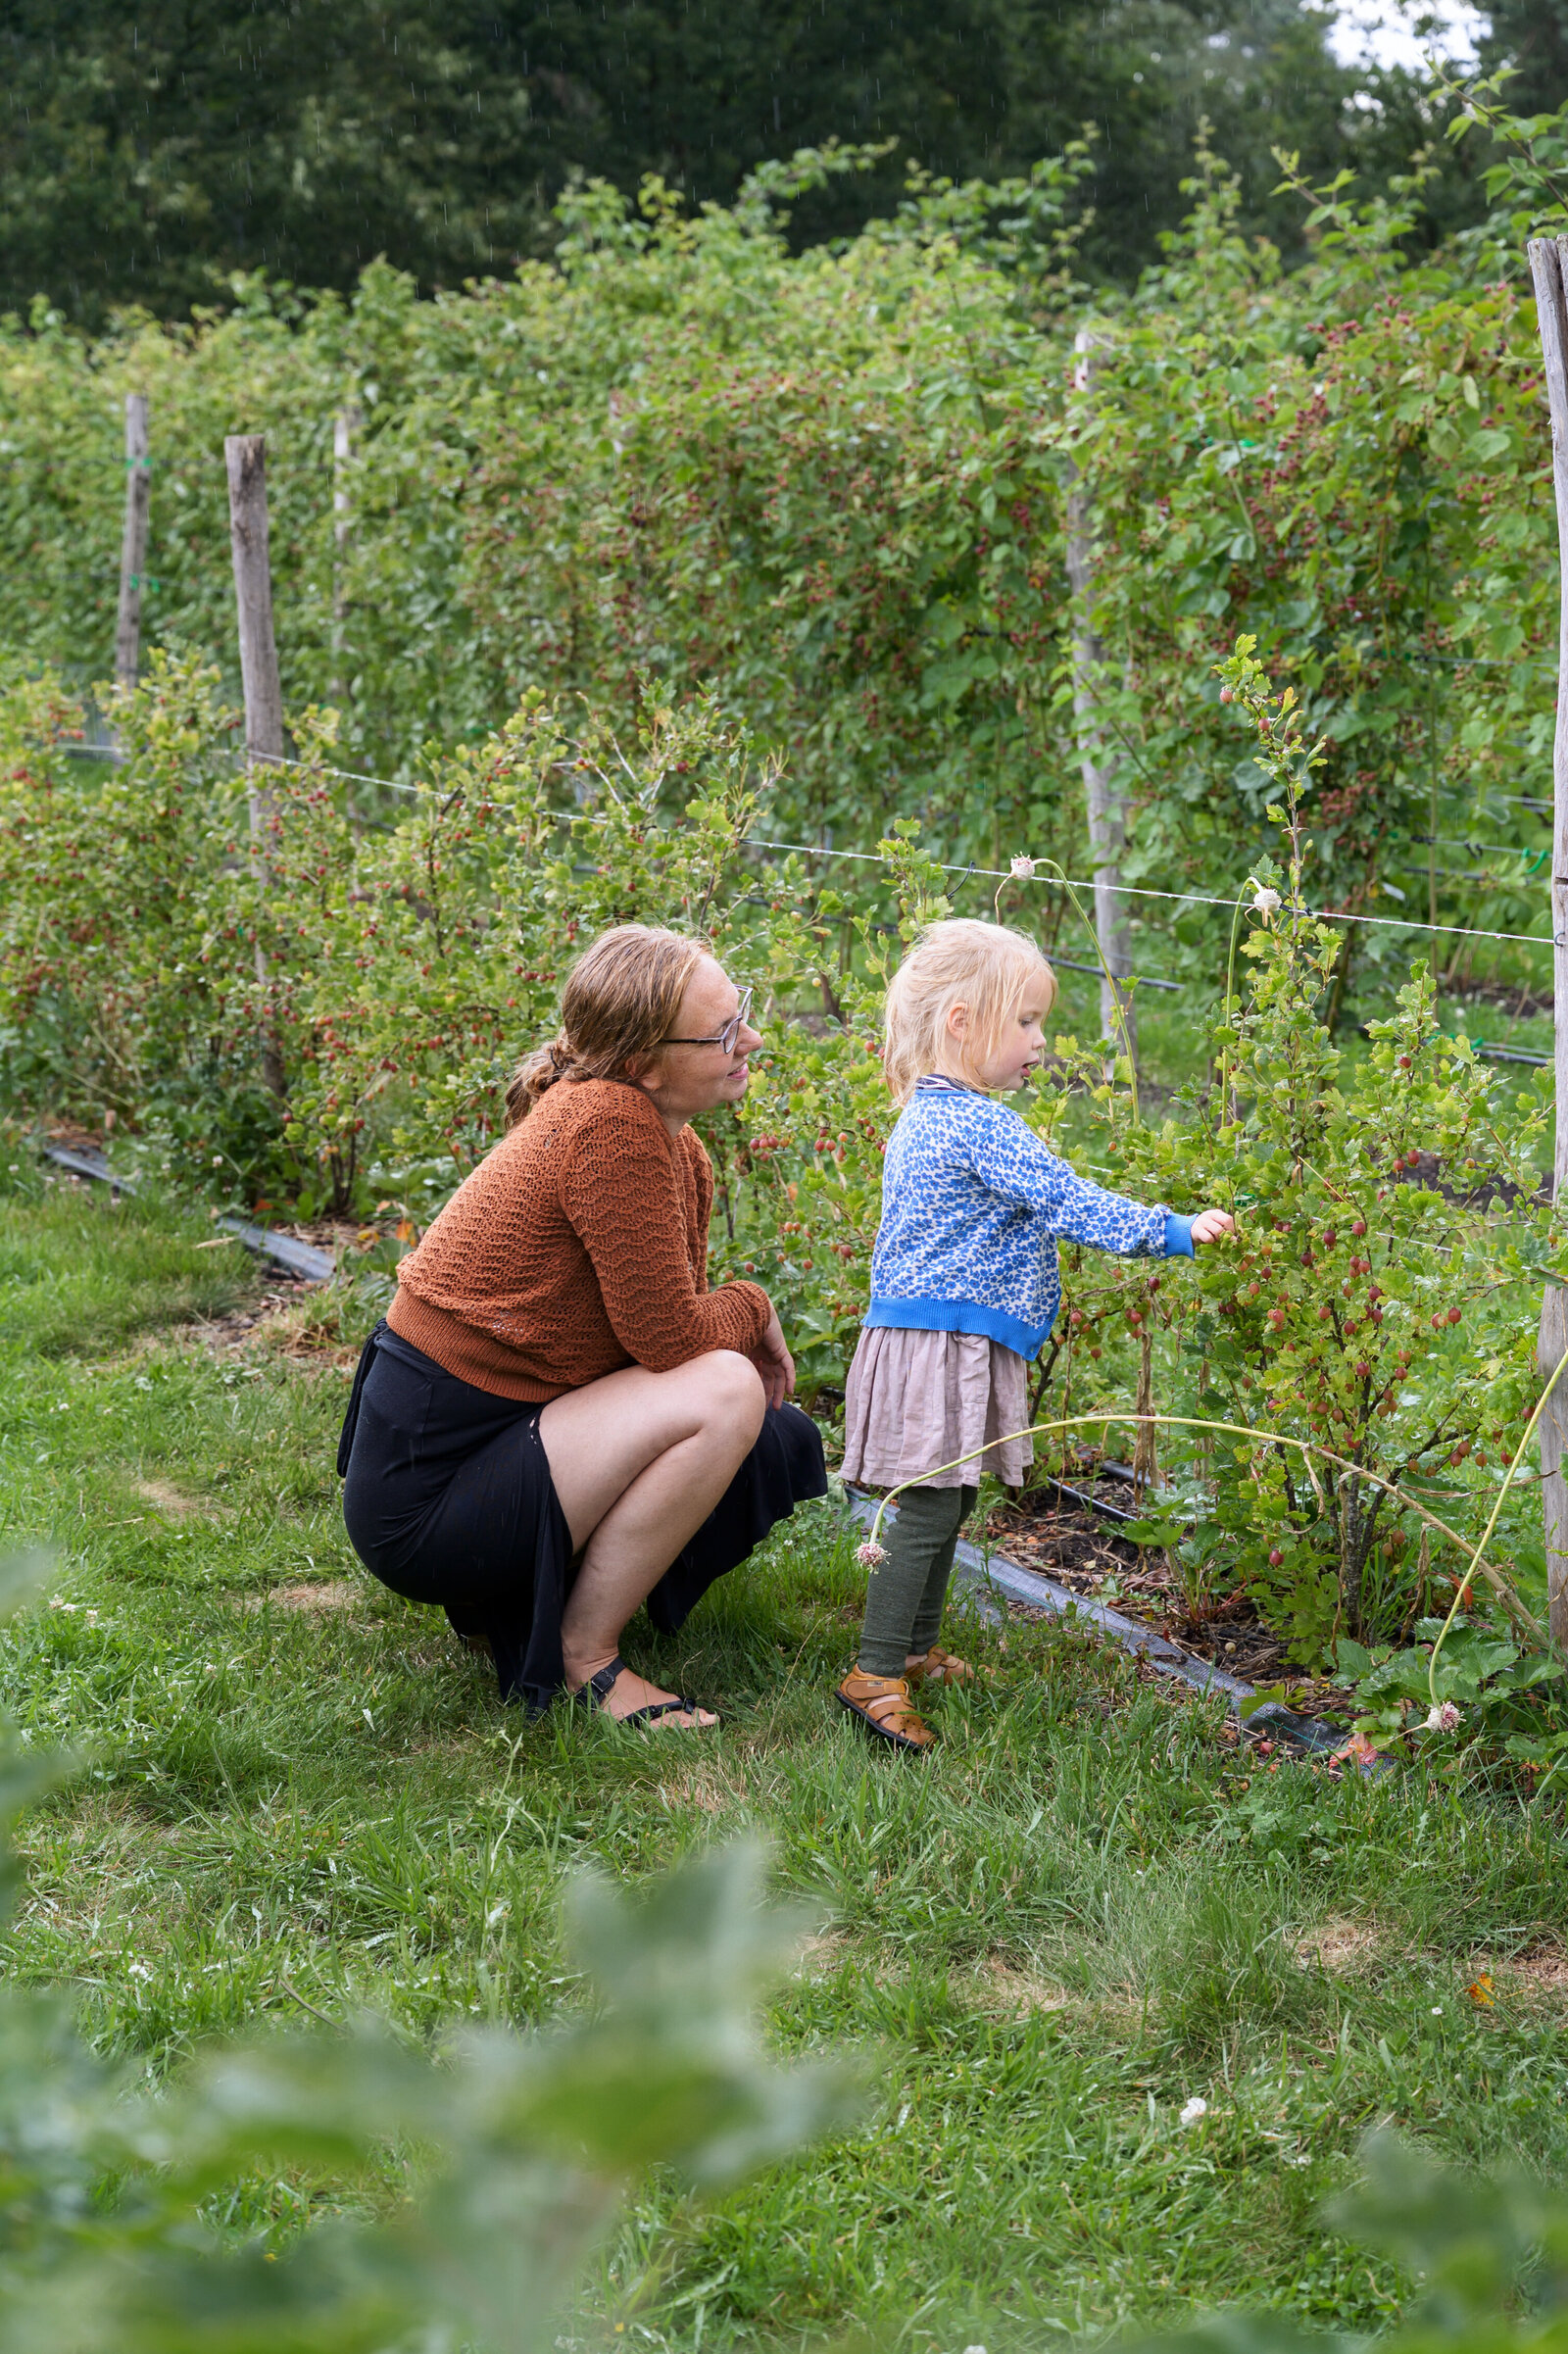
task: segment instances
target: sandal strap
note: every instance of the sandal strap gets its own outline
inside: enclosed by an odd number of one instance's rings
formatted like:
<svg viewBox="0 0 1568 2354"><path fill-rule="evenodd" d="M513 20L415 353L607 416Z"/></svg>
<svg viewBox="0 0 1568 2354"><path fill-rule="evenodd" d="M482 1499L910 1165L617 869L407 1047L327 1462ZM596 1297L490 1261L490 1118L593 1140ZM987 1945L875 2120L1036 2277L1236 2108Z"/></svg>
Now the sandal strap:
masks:
<svg viewBox="0 0 1568 2354"><path fill-rule="evenodd" d="M843 1707L859 1717L880 1737L907 1749L925 1749L934 1740L930 1729L916 1711L906 1679L873 1677L858 1669L845 1678L835 1694Z"/></svg>
<svg viewBox="0 0 1568 2354"><path fill-rule="evenodd" d="M576 1702L592 1710L603 1711L615 1683L621 1673L625 1672L623 1661L617 1653L610 1662L574 1692L573 1697Z"/></svg>
<svg viewBox="0 0 1568 2354"><path fill-rule="evenodd" d="M696 1714L699 1704L686 1696L678 1694L671 1698L658 1703L649 1704L633 1711L618 1721L627 1725L649 1722L672 1713L683 1711Z"/></svg>
<svg viewBox="0 0 1568 2354"><path fill-rule="evenodd" d="M608 1700L617 1679L624 1670L624 1663L618 1654L572 1695L575 1702L597 1713L609 1714ZM648 1723L677 1712L698 1713L698 1703L684 1695L677 1694L671 1698L645 1705L612 1721L628 1726Z"/></svg>
<svg viewBox="0 0 1568 2354"><path fill-rule="evenodd" d="M897 1718L917 1719L917 1712L908 1696L886 1693L857 1703L864 1713L874 1723L881 1725Z"/></svg>

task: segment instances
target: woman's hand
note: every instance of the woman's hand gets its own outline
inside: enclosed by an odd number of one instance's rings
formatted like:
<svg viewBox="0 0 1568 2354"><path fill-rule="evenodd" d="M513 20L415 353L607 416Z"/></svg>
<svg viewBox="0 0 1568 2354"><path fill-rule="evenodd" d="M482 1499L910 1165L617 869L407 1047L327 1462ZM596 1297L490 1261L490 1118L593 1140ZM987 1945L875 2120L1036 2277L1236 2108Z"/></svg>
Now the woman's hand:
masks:
<svg viewBox="0 0 1568 2354"><path fill-rule="evenodd" d="M787 1348L776 1310L771 1313L768 1326L760 1344L750 1354L762 1380L768 1407L776 1408L794 1394L796 1377L793 1360Z"/></svg>
<svg viewBox="0 0 1568 2354"><path fill-rule="evenodd" d="M1218 1240L1233 1230L1235 1221L1231 1214L1216 1208L1209 1208L1199 1213L1192 1221L1191 1233L1194 1246L1205 1245Z"/></svg>

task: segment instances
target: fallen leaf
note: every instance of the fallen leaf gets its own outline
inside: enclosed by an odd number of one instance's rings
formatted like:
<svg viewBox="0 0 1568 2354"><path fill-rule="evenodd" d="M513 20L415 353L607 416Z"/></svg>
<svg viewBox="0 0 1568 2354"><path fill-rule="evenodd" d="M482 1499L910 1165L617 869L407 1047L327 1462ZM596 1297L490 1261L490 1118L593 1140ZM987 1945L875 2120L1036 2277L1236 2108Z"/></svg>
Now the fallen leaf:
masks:
<svg viewBox="0 0 1568 2354"><path fill-rule="evenodd" d="M1494 2007L1494 1981L1491 1972L1482 1972L1474 1983L1470 1984L1466 1990L1473 2002L1479 2007Z"/></svg>

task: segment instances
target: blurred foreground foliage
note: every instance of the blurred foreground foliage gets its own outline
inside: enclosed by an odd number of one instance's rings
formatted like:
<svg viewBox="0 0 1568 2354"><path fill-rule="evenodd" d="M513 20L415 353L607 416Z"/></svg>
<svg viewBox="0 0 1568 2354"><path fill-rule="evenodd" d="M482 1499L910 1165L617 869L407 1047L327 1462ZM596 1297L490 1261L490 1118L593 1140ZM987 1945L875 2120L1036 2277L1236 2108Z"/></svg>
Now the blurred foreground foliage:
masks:
<svg viewBox="0 0 1568 2354"><path fill-rule="evenodd" d="M650 2164L669 2167L699 2191L788 2152L854 2112L851 2077L831 2063L781 2070L765 2059L753 2015L760 1991L787 1967L805 1923L761 1904L762 1852L738 1845L689 1864L634 1902L585 1879L568 1895L568 1947L586 1997L556 2030L528 2036L465 2026L432 2057L368 2015L338 2029L209 2049L167 2089L151 2095L79 2040L63 1998L0 1986L0 2335L8 2349L114 2354L368 2354L388 2347L548 2347L589 2254L616 2218L625 2186ZM260 2167L330 2181L329 2213L281 2246L237 2242L217 2222L218 2193ZM0 1808L7 1825L52 1779L47 1761L10 1745L0 1768ZM13 1562L0 1579L7 1615L34 1590L34 1570ZM402 2196L386 2193L388 2153L405 2181Z"/></svg>

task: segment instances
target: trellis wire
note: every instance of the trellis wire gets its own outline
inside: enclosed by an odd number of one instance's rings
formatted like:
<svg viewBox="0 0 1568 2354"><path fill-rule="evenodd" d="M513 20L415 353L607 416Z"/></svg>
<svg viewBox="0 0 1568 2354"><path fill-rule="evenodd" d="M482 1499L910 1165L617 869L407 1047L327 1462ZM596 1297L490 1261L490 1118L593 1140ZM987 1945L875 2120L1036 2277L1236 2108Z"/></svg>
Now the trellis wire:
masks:
<svg viewBox="0 0 1568 2354"><path fill-rule="evenodd" d="M1479 938L1551 949L1554 943L1547 937L1450 924L1433 924L1412 919L1361 914L1338 910L1307 910L1318 920L1439 934L1455 938ZM440 796L436 787L275 756L265 764L306 769L351 781L368 782L406 794ZM750 836L742 838L744 846L788 852L809 857L884 864L892 863L884 854L835 850L819 844L802 844ZM1118 887L1125 895L1195 905L1234 908L1251 904L1241 900L1189 891L1173 892L1122 883ZM962 861L936 861L940 871L1004 881L1016 879L1010 869L993 869ZM1070 888L1093 890L1093 883L1068 877ZM240 760L244 756L235 753L223 756Z"/></svg>
<svg viewBox="0 0 1568 2354"><path fill-rule="evenodd" d="M1550 938L1455 925L1432 924L1404 918L1355 914L1348 911L1322 909L1305 911L1318 920L1348 923L1523 943L1549 950L1553 945ZM1126 895L1231 908L1250 906L1250 902L1189 891L1165 891L1120 883L1117 888ZM890 864L885 855L829 850L817 845L781 842L759 837L744 838L754 846L813 856ZM1016 879L1009 869L991 869L958 861L935 861L941 871L1004 880ZM1069 877L1072 888L1092 890L1094 884Z"/></svg>

